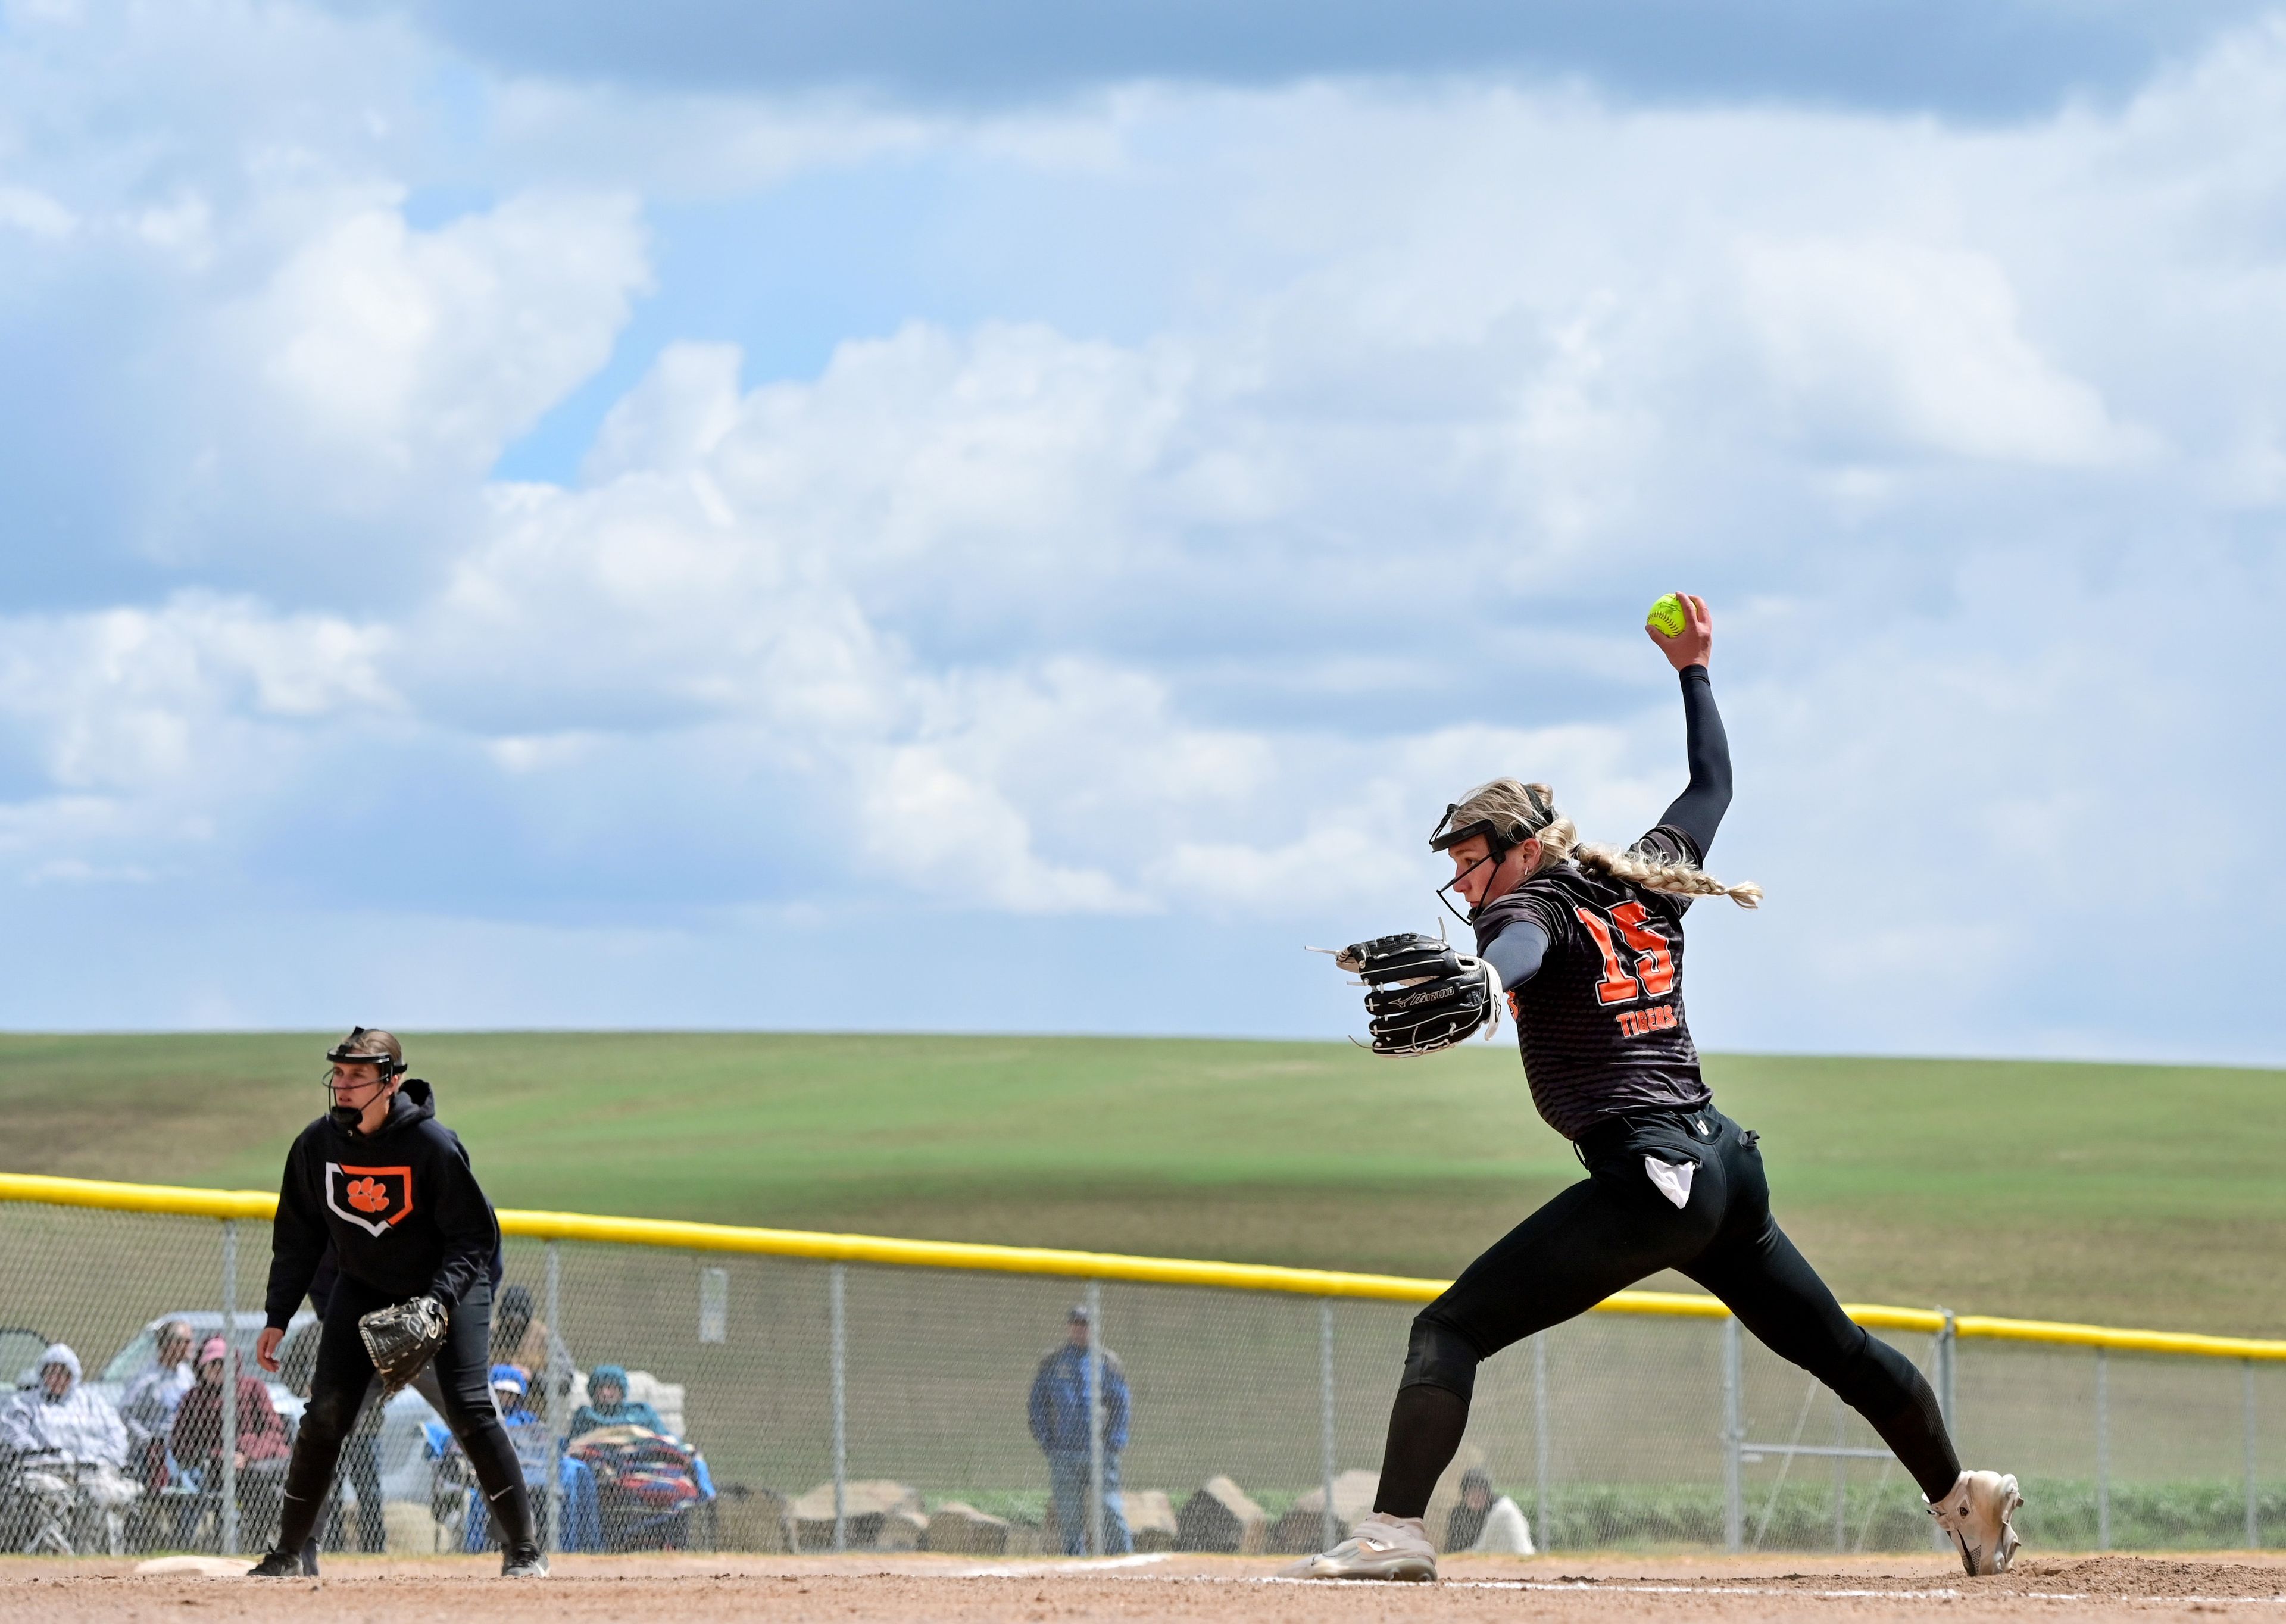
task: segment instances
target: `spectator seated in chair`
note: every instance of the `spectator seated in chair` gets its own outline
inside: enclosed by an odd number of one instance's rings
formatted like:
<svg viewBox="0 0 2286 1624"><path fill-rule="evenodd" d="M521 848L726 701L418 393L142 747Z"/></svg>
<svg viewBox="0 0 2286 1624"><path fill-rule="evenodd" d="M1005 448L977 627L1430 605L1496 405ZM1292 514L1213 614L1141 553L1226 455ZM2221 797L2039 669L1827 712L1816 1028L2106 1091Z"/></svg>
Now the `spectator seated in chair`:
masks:
<svg viewBox="0 0 2286 1624"><path fill-rule="evenodd" d="M1527 1519L1512 1497L1496 1496L1489 1476L1480 1469L1470 1469L1462 1475L1460 1500L1447 1517L1444 1550L1535 1555Z"/></svg>
<svg viewBox="0 0 2286 1624"><path fill-rule="evenodd" d="M492 1326L491 1356L493 1365L514 1365L524 1372L527 1384L526 1403L543 1420L569 1411L556 1409L548 1388L552 1360L556 1398L566 1397L572 1390L575 1365L567 1345L545 1322L535 1316L532 1291L522 1283L511 1282L501 1288L495 1304Z"/></svg>
<svg viewBox="0 0 2286 1624"><path fill-rule="evenodd" d="M575 1439L586 1432L605 1427L637 1425L664 1435L669 1431L655 1408L648 1403L628 1400L628 1375L623 1367L614 1364L597 1365L588 1379L588 1401L577 1407L566 1436Z"/></svg>
<svg viewBox="0 0 2286 1624"><path fill-rule="evenodd" d="M706 1462L688 1442L674 1435L652 1404L629 1399L630 1381L624 1366L599 1364L587 1379L588 1401L578 1407L569 1426L572 1457L589 1468L594 1476L605 1549L617 1550L689 1547L694 1543L693 1518L713 1504L716 1494Z"/></svg>
<svg viewBox="0 0 2286 1624"><path fill-rule="evenodd" d="M240 1372L234 1394L236 1484L240 1549L264 1549L274 1529L290 1447L287 1428L261 1380ZM177 1464L196 1480L198 1496L193 1525L213 1514L218 1540L223 1484L225 1341L215 1336L201 1347L196 1362L196 1382L177 1406L172 1433L172 1450Z"/></svg>
<svg viewBox="0 0 2286 1624"><path fill-rule="evenodd" d="M167 1448L177 1407L195 1380L191 1360L195 1334L188 1322L177 1320L161 1327L155 1339L153 1361L130 1379L120 1400L119 1412L127 1431L130 1472L148 1493L163 1489L168 1480Z"/></svg>
<svg viewBox="0 0 2286 1624"><path fill-rule="evenodd" d="M13 1394L0 1413L0 1448L13 1469L14 1490L1 1513L11 1549L55 1550L59 1554L123 1553L123 1514L141 1493L127 1471L130 1444L126 1426L107 1399L81 1384L82 1364L70 1346L59 1343L44 1350L34 1387Z"/></svg>

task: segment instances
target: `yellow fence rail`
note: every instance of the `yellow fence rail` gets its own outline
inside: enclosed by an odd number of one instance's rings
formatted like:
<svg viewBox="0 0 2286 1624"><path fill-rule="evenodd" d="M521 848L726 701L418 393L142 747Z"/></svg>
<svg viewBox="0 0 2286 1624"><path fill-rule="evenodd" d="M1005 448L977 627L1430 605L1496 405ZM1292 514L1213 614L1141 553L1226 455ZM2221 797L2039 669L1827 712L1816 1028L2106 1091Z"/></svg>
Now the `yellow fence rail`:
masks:
<svg viewBox="0 0 2286 1624"><path fill-rule="evenodd" d="M498 1213L504 1233L516 1237L785 1257L816 1261L1029 1274L1398 1302L1428 1302L1450 1282L1399 1276L975 1243L933 1242L690 1222L505 1209ZM0 1202L226 1219L272 1219L277 1197L269 1192L218 1190L0 1173ZM1957 1337L2286 1363L2286 1341L1959 1314L1951 1319ZM1727 1320L1730 1312L1717 1298L1693 1294L1628 1290L1604 1300L1594 1312L1682 1318ZM1937 1310L1845 1303L1850 1318L1866 1328L1938 1334L1949 1317Z"/></svg>

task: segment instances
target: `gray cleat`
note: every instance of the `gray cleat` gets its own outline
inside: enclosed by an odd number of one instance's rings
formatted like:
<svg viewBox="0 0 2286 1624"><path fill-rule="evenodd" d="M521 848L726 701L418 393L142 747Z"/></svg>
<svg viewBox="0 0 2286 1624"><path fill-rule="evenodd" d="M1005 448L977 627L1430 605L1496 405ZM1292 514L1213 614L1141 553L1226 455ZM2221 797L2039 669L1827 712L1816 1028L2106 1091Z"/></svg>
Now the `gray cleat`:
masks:
<svg viewBox="0 0 2286 1624"><path fill-rule="evenodd" d="M1988 1471L1964 1471L1951 1490L1928 1509L1959 1555L1967 1575L1992 1575L2006 1573L2021 1543L2009 1520L2023 1502L2015 1477Z"/></svg>
<svg viewBox="0 0 2286 1624"><path fill-rule="evenodd" d="M1308 1557L1281 1571L1281 1577L1302 1579L1433 1581L1436 1578L1436 1551L1427 1540L1419 1519L1399 1519L1376 1512L1355 1524L1350 1535L1329 1550Z"/></svg>

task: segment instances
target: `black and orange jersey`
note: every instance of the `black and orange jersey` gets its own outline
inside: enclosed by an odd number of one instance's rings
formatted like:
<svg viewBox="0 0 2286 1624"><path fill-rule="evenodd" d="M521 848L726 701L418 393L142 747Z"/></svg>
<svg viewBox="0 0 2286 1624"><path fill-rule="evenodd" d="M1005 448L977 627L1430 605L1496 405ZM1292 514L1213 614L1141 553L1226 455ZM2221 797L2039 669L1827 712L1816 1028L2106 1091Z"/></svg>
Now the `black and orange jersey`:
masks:
<svg viewBox="0 0 2286 1624"><path fill-rule="evenodd" d="M427 1081L413 1077L403 1084L382 1125L371 1135L350 1132L324 1115L308 1125L289 1148L272 1227L272 1258L265 1304L269 1326L285 1328L329 1257L338 1272L398 1302L427 1292L451 1307L475 1281L490 1274L502 1242L497 1219L457 1136L436 1120L434 1093Z"/></svg>
<svg viewBox="0 0 2286 1624"><path fill-rule="evenodd" d="M1682 922L1691 899L1652 891L1565 861L1543 871L1481 910L1472 921L1480 956L1508 928L1527 920L1547 939L1538 970L1506 992L1535 1108L1556 1131L1575 1140L1600 1120L1639 1111L1696 1108L1711 1101L1685 1020L1682 994L1684 945ZM1633 847L1664 861L1699 863L1702 855L1690 834L1662 823Z"/></svg>

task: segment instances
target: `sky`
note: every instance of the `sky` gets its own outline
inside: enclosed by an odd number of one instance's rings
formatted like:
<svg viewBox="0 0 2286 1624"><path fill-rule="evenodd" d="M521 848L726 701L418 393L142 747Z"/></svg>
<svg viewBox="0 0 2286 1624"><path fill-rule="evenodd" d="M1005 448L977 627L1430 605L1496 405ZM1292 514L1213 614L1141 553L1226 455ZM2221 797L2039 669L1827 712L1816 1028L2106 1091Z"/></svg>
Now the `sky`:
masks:
<svg viewBox="0 0 2286 1624"><path fill-rule="evenodd" d="M1448 800L1498 774L1546 780L1591 840L1640 834L1684 779L1675 678L1638 627L1651 599L1677 587L1708 598L1738 792L1708 866L1766 887L1758 913L1705 903L1690 915L1691 1024L1710 1049L2267 1061L2285 710L2273 654L2286 568L2286 12L2240 3L2021 0L1169 4L426 4L0 0L0 1026L20 1029L677 1027L1342 1036L1362 1029L1353 989L1303 947L1435 925L1430 830Z"/></svg>

